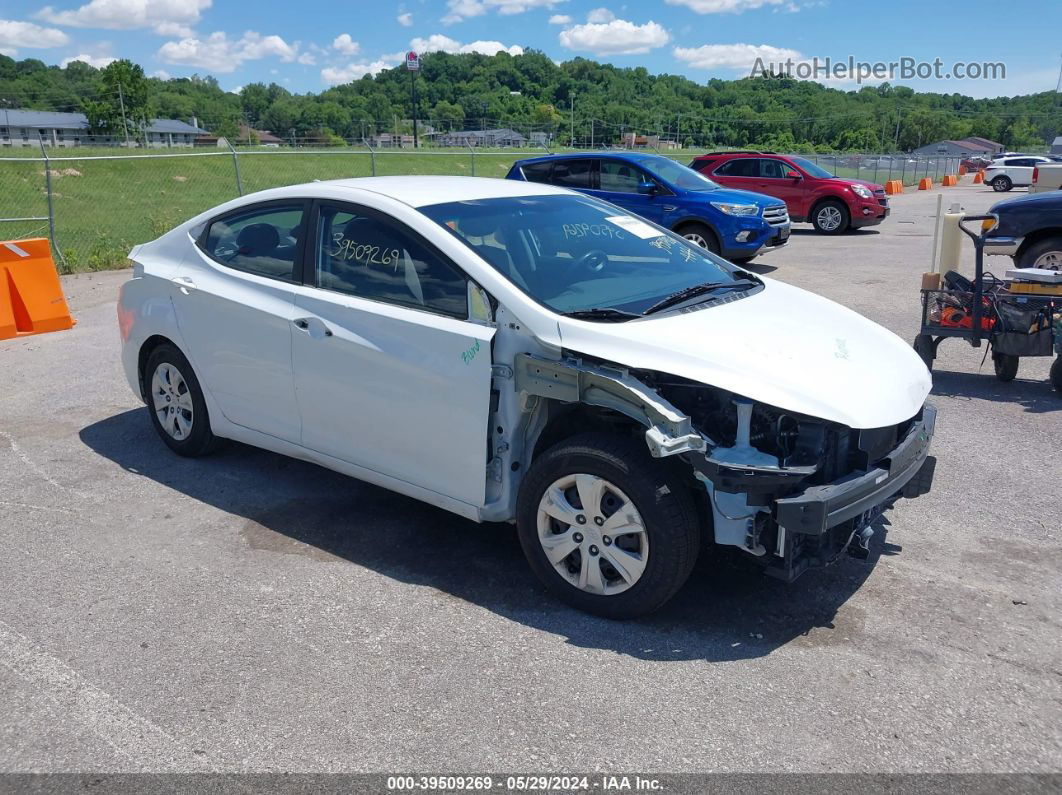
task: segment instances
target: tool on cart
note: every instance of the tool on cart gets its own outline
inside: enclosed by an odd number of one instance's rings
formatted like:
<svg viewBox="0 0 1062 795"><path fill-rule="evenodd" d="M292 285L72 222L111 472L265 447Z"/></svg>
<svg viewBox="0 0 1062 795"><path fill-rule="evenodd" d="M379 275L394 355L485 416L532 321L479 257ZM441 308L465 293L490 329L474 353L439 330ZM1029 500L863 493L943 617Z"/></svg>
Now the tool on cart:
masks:
<svg viewBox="0 0 1062 795"><path fill-rule="evenodd" d="M953 336L965 340L973 347L980 347L983 340L989 340L995 373L999 381L1008 382L1016 378L1021 357L1059 355L1051 369L1051 383L1062 393L1062 273L1037 269L1012 269L1007 272L1007 281L984 272L984 237L999 221L995 215L961 217L955 223L973 242L975 250L975 275L972 281L952 269L941 278L937 272L923 274L921 327L913 346L931 371L940 342ZM979 232L967 226L968 222L981 222Z"/></svg>

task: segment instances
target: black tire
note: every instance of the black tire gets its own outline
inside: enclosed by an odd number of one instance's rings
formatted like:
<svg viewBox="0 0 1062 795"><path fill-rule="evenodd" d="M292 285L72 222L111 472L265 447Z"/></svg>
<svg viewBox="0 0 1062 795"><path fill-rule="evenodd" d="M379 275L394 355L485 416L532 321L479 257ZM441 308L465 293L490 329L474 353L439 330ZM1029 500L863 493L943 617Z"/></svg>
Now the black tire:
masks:
<svg viewBox="0 0 1062 795"><path fill-rule="evenodd" d="M1062 354L1061 354L1055 358L1055 359L1050 370L1050 381L1056 391L1062 394Z"/></svg>
<svg viewBox="0 0 1062 795"><path fill-rule="evenodd" d="M172 344L166 343L155 348L147 358L141 375L148 409L152 423L163 442L174 452L184 457L198 457L210 454L219 446L219 440L212 432L207 408L201 387L194 371L184 354ZM153 376L160 365L168 365L177 370L184 383L183 391L179 390L180 394L187 394L191 396L192 410L190 420L191 428L185 437L179 439L165 429L154 403Z"/></svg>
<svg viewBox="0 0 1062 795"><path fill-rule="evenodd" d="M1000 175L992 179L991 184L995 192L1009 192L1013 187L1013 183L1011 179L1005 175Z"/></svg>
<svg viewBox="0 0 1062 795"><path fill-rule="evenodd" d="M652 459L644 443L614 434L587 433L561 441L539 456L532 464L521 486L517 506L517 526L521 545L533 572L551 593L576 608L610 619L630 619L651 613L669 600L687 580L696 560L700 542L698 513L692 495L671 462ZM611 595L589 593L567 581L548 559L538 536L538 510L545 491L559 479L573 474L590 474L606 480L625 494L642 517L648 542L647 562L639 579L625 591Z"/></svg>
<svg viewBox="0 0 1062 795"><path fill-rule="evenodd" d="M1018 372L1020 360L1018 356L993 352L993 363L996 376L999 381L1005 383L1013 381Z"/></svg>
<svg viewBox="0 0 1062 795"><path fill-rule="evenodd" d="M827 199L816 205L811 214L811 222L818 233L831 235L840 234L849 229L851 222L850 212L847 207L842 201L835 199ZM829 210L836 210L840 215L840 221L834 229L828 219L835 217Z"/></svg>
<svg viewBox="0 0 1062 795"><path fill-rule="evenodd" d="M930 372L932 373L935 356L935 348L931 335L925 335L919 334L915 339L913 345L915 351L923 361Z"/></svg>
<svg viewBox="0 0 1062 795"><path fill-rule="evenodd" d="M1018 257L1018 266L1023 268L1032 267L1037 267L1050 270L1062 270L1062 236L1052 236L1036 242L1028 246ZM1036 264L1041 257L1047 257L1047 261Z"/></svg>
<svg viewBox="0 0 1062 795"><path fill-rule="evenodd" d="M721 248L719 239L715 232L711 228L704 224L694 222L684 224L674 230L680 235L711 252L715 254L721 254ZM694 240L690 236L696 236L701 240ZM703 245L700 241L704 240Z"/></svg>

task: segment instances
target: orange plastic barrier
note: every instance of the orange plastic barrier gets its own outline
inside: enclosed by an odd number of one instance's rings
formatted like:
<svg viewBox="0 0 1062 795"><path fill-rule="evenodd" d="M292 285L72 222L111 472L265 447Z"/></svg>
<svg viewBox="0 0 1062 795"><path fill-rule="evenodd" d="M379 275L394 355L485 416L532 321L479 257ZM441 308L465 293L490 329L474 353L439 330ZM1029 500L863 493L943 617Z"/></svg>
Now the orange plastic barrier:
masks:
<svg viewBox="0 0 1062 795"><path fill-rule="evenodd" d="M942 186L954 186L958 184L958 179L956 175L944 175L941 182Z"/></svg>
<svg viewBox="0 0 1062 795"><path fill-rule="evenodd" d="M885 192L890 195L903 193L903 184L901 180L890 180L885 182Z"/></svg>
<svg viewBox="0 0 1062 795"><path fill-rule="evenodd" d="M75 322L70 314L51 255L49 241L43 238L0 242L0 339L71 329Z"/></svg>
<svg viewBox="0 0 1062 795"><path fill-rule="evenodd" d="M932 178L925 177L920 180L918 188L920 190L928 190L933 188L933 182Z"/></svg>
<svg viewBox="0 0 1062 795"><path fill-rule="evenodd" d="M960 164L958 171L958 175L961 176L966 174L967 172L967 168L963 165Z"/></svg>
<svg viewBox="0 0 1062 795"><path fill-rule="evenodd" d="M974 176L973 180L973 184L982 184L984 180L984 171L980 169Z"/></svg>

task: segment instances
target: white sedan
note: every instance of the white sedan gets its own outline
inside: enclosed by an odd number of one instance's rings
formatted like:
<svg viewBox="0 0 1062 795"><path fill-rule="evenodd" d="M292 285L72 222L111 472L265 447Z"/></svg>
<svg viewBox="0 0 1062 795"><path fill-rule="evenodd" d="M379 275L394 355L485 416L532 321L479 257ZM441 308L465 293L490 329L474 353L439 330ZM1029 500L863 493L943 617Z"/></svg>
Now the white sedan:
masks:
<svg viewBox="0 0 1062 795"><path fill-rule="evenodd" d="M933 464L927 457L936 412L925 402L931 379L919 356L894 335L853 312L815 295L748 273L651 223L594 198L542 184L474 178L396 177L319 182L265 191L225 203L130 251L134 275L122 288L118 308L125 371L163 441L177 454L199 457L227 438L317 463L475 520L515 522L531 568L551 591L577 607L617 619L644 614L664 604L687 579L702 543L735 546L784 581L868 545L875 516L900 495L915 496L928 488Z"/></svg>

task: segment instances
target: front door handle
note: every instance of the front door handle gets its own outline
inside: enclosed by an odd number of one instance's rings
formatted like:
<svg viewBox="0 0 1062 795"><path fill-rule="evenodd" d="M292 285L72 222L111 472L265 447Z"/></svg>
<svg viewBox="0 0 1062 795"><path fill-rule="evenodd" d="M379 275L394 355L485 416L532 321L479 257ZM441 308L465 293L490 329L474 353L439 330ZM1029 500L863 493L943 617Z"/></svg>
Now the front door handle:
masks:
<svg viewBox="0 0 1062 795"><path fill-rule="evenodd" d="M307 331L311 337L319 337L317 336L329 337L333 336L333 332L319 320L315 318L298 318L293 320L293 324L301 330Z"/></svg>
<svg viewBox="0 0 1062 795"><path fill-rule="evenodd" d="M179 288L182 294L187 295L192 291L196 289L196 285L193 279L187 276L179 276L171 279L171 282Z"/></svg>
<svg viewBox="0 0 1062 795"><path fill-rule="evenodd" d="M662 209L666 212L672 212L678 209L676 205L663 205Z"/></svg>

